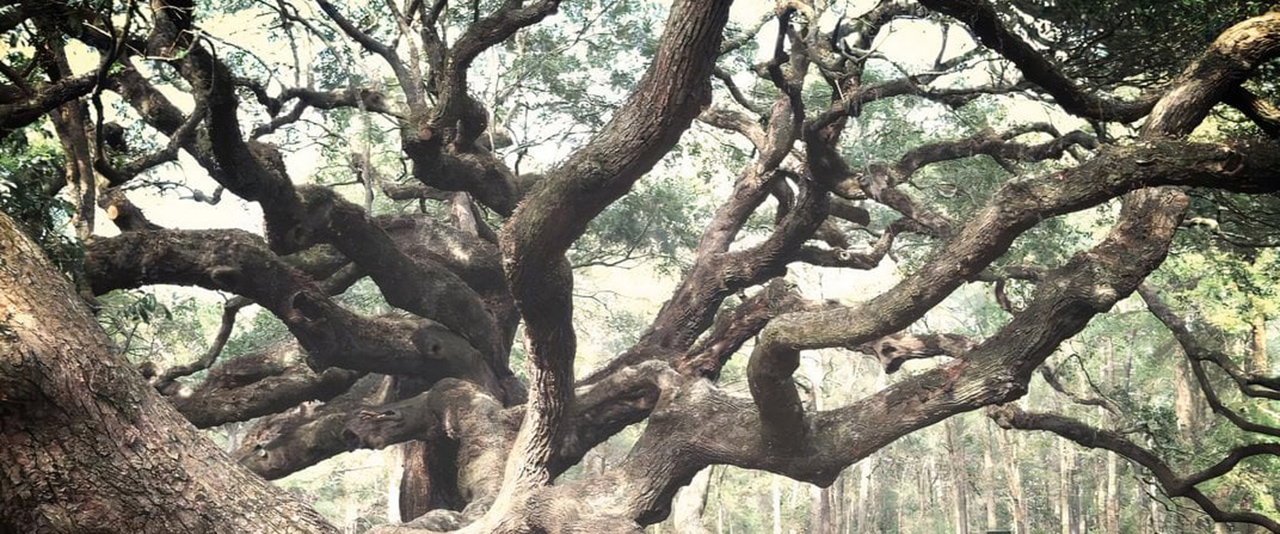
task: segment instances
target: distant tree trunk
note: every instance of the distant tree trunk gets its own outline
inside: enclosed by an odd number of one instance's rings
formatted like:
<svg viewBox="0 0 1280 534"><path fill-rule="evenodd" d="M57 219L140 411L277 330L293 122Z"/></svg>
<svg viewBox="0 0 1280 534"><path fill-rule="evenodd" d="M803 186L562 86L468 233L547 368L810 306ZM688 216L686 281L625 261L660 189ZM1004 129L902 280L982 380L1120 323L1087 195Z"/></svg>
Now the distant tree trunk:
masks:
<svg viewBox="0 0 1280 534"><path fill-rule="evenodd" d="M1266 314L1258 313L1254 317L1251 323L1251 372L1259 374L1269 374L1270 370L1270 362L1267 352L1266 329Z"/></svg>
<svg viewBox="0 0 1280 534"><path fill-rule="evenodd" d="M400 522L401 514L399 502L400 498L400 488L404 474L403 455L404 444L391 446L386 449L386 459L390 466L386 494L386 504L387 508L385 518L388 524Z"/></svg>
<svg viewBox="0 0 1280 534"><path fill-rule="evenodd" d="M1020 534L1025 534L1029 532L1027 519L1026 502L1023 489L1021 474L1018 458L1018 445L1016 441L1010 438L1010 431L1001 431L998 436L1002 447L1005 459L1006 477L1010 498L1010 508L1014 521L1015 531Z"/></svg>
<svg viewBox="0 0 1280 534"><path fill-rule="evenodd" d="M872 506L874 498L874 469L875 455L862 460L858 465L858 499L855 509L855 532L869 532L872 524Z"/></svg>
<svg viewBox="0 0 1280 534"><path fill-rule="evenodd" d="M927 511L931 510L928 504L928 495L931 490L928 485L927 472L927 463L921 463L917 469L917 499L915 519L912 523L913 527L912 532L920 532L927 518Z"/></svg>
<svg viewBox="0 0 1280 534"><path fill-rule="evenodd" d="M724 508L724 503L723 499L717 499L716 533L717 534L724 534L724 517L725 513Z"/></svg>
<svg viewBox="0 0 1280 534"><path fill-rule="evenodd" d="M991 531L999 528L995 490L996 482L992 441L992 424L989 419L983 422L984 433L981 440L983 452L983 492L986 515L986 528Z"/></svg>
<svg viewBox="0 0 1280 534"><path fill-rule="evenodd" d="M947 446L949 451L950 469L953 491L953 531L957 534L968 534L967 488L968 484L962 441L959 427L961 423L959 418L949 418L944 423Z"/></svg>
<svg viewBox="0 0 1280 534"><path fill-rule="evenodd" d="M773 534L782 534L781 501L781 482L779 476L774 475L770 477L772 481L771 488L772 520L773 518Z"/></svg>
<svg viewBox="0 0 1280 534"><path fill-rule="evenodd" d="M1186 438L1190 438L1198 427L1195 392L1194 391L1195 386L1191 381L1192 374L1185 360L1179 358L1174 375L1175 397L1174 401L1175 412L1179 433Z"/></svg>
<svg viewBox="0 0 1280 534"><path fill-rule="evenodd" d="M1159 494L1160 489L1154 484L1148 484L1146 491L1148 495L1149 504L1148 509L1149 513L1148 520L1148 527L1147 532L1155 534L1164 533L1164 527L1163 506L1155 496Z"/></svg>
<svg viewBox="0 0 1280 534"><path fill-rule="evenodd" d="M1120 496L1117 485L1117 476L1118 466L1117 455L1112 452L1108 452L1106 456L1107 471L1106 488L1106 505L1105 510L1106 520L1105 530L1106 534L1119 534L1120 530L1119 527L1120 523L1119 518Z"/></svg>
<svg viewBox="0 0 1280 534"><path fill-rule="evenodd" d="M1104 526L1104 534L1119 534L1119 518L1120 496L1117 485L1118 457L1114 452L1106 451L1105 456L1105 490L1103 494ZM1114 345L1109 338L1106 343L1106 359L1103 378L1105 386L1115 389L1115 362ZM1108 416L1104 411L1104 416Z"/></svg>
<svg viewBox="0 0 1280 534"><path fill-rule="evenodd" d="M835 519L835 532L841 533L845 533L849 531L849 512L848 499L849 495L848 488L849 481L848 470L841 473L833 487L837 490L832 498L833 504L833 515Z"/></svg>
<svg viewBox="0 0 1280 534"><path fill-rule="evenodd" d="M708 466L694 476L690 484L679 491L672 508L673 532L680 534L707 534L707 529L703 526L702 516L705 509L713 468Z"/></svg>
<svg viewBox="0 0 1280 534"><path fill-rule="evenodd" d="M812 486L811 491L812 502L811 508L810 533L815 534L835 534L835 519L833 513L831 488ZM809 391L809 404L813 410L819 412L825 409L822 391L826 375L825 370L819 361L818 365L810 367L805 376L809 378L810 386Z"/></svg>
<svg viewBox="0 0 1280 534"><path fill-rule="evenodd" d="M0 532L338 532L311 509L237 464L171 407L118 352L68 283L9 217L0 212L0 430L0 465L7 470L0 478Z"/></svg>
<svg viewBox="0 0 1280 534"><path fill-rule="evenodd" d="M1076 465L1074 445L1063 439L1058 439L1059 447L1059 487L1061 530L1062 534L1079 534L1078 504L1075 493L1076 489L1074 477Z"/></svg>

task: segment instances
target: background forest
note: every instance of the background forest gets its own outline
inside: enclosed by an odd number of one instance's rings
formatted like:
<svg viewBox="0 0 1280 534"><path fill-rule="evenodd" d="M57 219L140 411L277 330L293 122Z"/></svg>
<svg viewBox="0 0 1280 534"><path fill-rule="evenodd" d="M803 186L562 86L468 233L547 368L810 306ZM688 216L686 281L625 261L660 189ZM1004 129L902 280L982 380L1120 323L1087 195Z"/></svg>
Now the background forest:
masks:
<svg viewBox="0 0 1280 534"><path fill-rule="evenodd" d="M1063 344L1039 370L1018 406L1027 411L1051 412L1121 432L1184 474L1214 465L1240 444L1280 435L1280 405L1248 395L1237 376L1275 376L1280 369L1273 347L1280 332L1280 198L1195 190L1190 214L1163 265L1145 282L1208 350L1234 358L1234 370L1191 353L1135 292ZM844 470L831 488L821 488L770 473L725 466L708 467L678 494L673 514L648 532L900 533L979 532L1143 533L1254 532L1255 526L1215 524L1190 500L1169 498L1148 470L1117 454L1088 448L1053 434L1001 428L996 412L978 410L912 433ZM470 91L490 112L489 146L518 174L543 173L592 136L628 95L652 57L668 9L662 1L584 0L564 3L555 15L478 56L470 74ZM699 120L651 173L595 220L572 248L578 375L585 376L631 346L691 264L702 227L733 186L735 172L755 157L751 142ZM1064 61L1105 71L1109 91L1131 96L1168 77L1231 23L1266 10L1266 2L1008 1L1041 20L1024 28L1042 46L1061 45ZM416 194L390 118L361 107L300 107L291 122L247 104L240 114L282 152L295 182L326 185L374 215L424 213L449 221L451 206ZM219 58L240 75L267 81L267 87L314 87L323 91L396 84L383 63L348 40L308 2L215 0L198 3L195 16ZM232 294L194 288L155 286L98 296L98 320L132 363L164 369L212 358L225 362L273 348L292 336L276 315ZM1072 117L1032 91L1002 91L956 105L919 97L871 101L849 125L839 149L853 168L899 159L921 144L1018 129L1039 140L1078 130L1106 140L1133 137L1137 129ZM33 183L64 165L63 146L47 118L0 140L0 210L28 223L34 237L55 261L73 267L84 252L73 193L44 197ZM349 533L398 520L402 461L398 446L342 454L275 481ZM184 153L120 188L155 223L166 228L238 228L263 233L259 205L228 195ZM1044 175L1079 165L1090 153L1077 145L1039 162L977 156L921 168L903 188L923 204L960 221L984 205L1010 173ZM863 345L855 358L845 348L805 351L794 377L806 406L819 410L850 403L947 361L945 356L900 362L888 373L882 355ZM924 17L896 22L875 38L863 77L869 85L949 59L977 57L975 40L956 23ZM980 340L993 335L1028 303L1035 281L1011 275L963 286L911 327L918 332L945 331ZM924 262L933 243L923 235L902 234L875 269L852 271L792 263L785 279L812 298L854 301L884 289ZM1116 221L1119 203L1115 202L1045 221L1022 235L995 268L1059 264L1092 244ZM779 91L749 67L769 57L775 33L772 2L739 1L732 12L729 35L756 30L759 35L722 60L746 72L714 84L715 99L769 102ZM1198 488L1224 507L1280 517L1280 457L1258 454ZM122 98L103 92L100 111L123 143L135 149L162 149ZM623 460L644 427L641 422L592 450L562 480L606 471ZM1258 129L1236 110L1219 108L1190 137L1209 143L1258 135ZM367 315L394 313L375 284L366 278L336 298L343 306ZM352 1L341 6L349 18L372 36L396 31L381 2ZM974 60L953 82L1015 80L1018 74L1004 62ZM874 3L851 1L821 18L820 27L839 35ZM256 420L206 430L228 452L254 438ZM765 240L773 229L772 209L761 209L747 222L736 248ZM749 396L745 357L728 361L718 380L724 389ZM30 46L19 32L0 45L0 55L16 66ZM872 239L894 219L888 209L874 208L860 238ZM67 56L78 73L96 69L98 58L70 42ZM820 110L833 89L812 75L803 94ZM465 2L454 2L444 13L445 26L463 27L472 15ZM1076 56L1090 38L1107 39L1115 58ZM96 233L113 236L115 212L99 209ZM509 367L527 382L519 333ZM178 379L175 387L192 389L209 375L203 368ZM1260 94L1280 94L1273 74L1253 88ZM181 90L165 92L182 106L192 106ZM502 225L497 214L480 211L495 228Z"/></svg>

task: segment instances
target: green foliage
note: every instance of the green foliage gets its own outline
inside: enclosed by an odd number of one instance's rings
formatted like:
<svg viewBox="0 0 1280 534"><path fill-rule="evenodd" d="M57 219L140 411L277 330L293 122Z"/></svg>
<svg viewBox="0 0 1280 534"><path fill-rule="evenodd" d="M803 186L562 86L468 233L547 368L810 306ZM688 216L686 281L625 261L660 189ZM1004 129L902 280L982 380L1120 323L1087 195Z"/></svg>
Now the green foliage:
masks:
<svg viewBox="0 0 1280 534"><path fill-rule="evenodd" d="M60 270L72 276L79 271L83 258L83 246L66 233L75 209L74 205L51 194L63 185L62 155L60 149L40 131L31 128L34 139L29 141L25 131L15 132L0 140L0 210L12 217Z"/></svg>
<svg viewBox="0 0 1280 534"><path fill-rule="evenodd" d="M1243 255L1211 246L1204 248L1182 250L1167 261L1167 265L1159 271L1156 279L1164 286L1173 289L1171 296L1181 305L1193 304L1203 318L1214 326L1231 333L1242 333L1247 331L1256 316L1274 317L1280 314L1280 259L1274 249L1255 250ZM1191 241L1203 236L1191 235L1183 239Z"/></svg>
<svg viewBox="0 0 1280 534"><path fill-rule="evenodd" d="M207 350L211 333L207 339L204 332L216 330L220 311L201 302L190 294L163 290L117 291L98 297L98 321L127 358L135 363L152 362L165 367L195 360Z"/></svg>
<svg viewBox="0 0 1280 534"><path fill-rule="evenodd" d="M1061 54L1068 72L1078 73L1090 84L1108 85L1116 83L1144 85L1166 79L1177 73L1188 60L1201 52L1225 27L1247 17L1260 14L1271 6L1271 2L1259 0L1177 0L1161 2L1142 0L1002 0L1003 8L1009 12L1006 21L1018 24L1034 38ZM1014 8L1031 16L1026 18L1013 14Z"/></svg>
<svg viewBox="0 0 1280 534"><path fill-rule="evenodd" d="M386 523L387 511L387 492L389 478L396 475L384 459L384 455L373 451L357 451L352 453L341 455L316 466L300 471L278 481L276 483L297 498L310 505L334 524L342 526L346 532L363 532L374 526Z"/></svg>
<svg viewBox="0 0 1280 534"><path fill-rule="evenodd" d="M663 181L646 180L637 185L631 193L612 205L590 223L589 231L576 242L570 253L570 260L575 266L598 265L616 265L643 260L652 261L660 271L670 272L682 267L688 260L688 251L695 247L698 238L696 221L705 220L708 213L704 203L699 200L700 193L689 183L681 180Z"/></svg>

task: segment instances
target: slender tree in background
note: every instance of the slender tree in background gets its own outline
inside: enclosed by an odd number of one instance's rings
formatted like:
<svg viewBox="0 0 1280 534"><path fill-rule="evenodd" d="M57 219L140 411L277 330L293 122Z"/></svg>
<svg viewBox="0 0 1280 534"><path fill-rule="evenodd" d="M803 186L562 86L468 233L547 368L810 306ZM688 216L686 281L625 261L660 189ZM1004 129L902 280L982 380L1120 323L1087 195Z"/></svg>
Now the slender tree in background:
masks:
<svg viewBox="0 0 1280 534"><path fill-rule="evenodd" d="M6 149L0 220L0 530L143 532L337 532L313 510L268 482L349 450L405 444L399 506L404 524L377 527L376 532L637 532L668 517L677 491L710 465L729 465L828 487L848 467L933 424L946 421L953 517L938 524L970 529L967 445L983 435L954 417L983 408L1004 429L1047 431L1060 437L1062 532L1081 532L1076 445L1109 451L1136 465L1133 484L1220 521L1280 531L1275 511L1214 484L1280 454L1280 424L1259 403L1280 400L1280 383L1266 358L1267 277L1279 244L1280 153L1274 58L1280 55L1280 9L1268 3L995 0L843 1L790 0L767 6L755 24L729 25L732 0L674 0L668 3L532 0L218 3L198 6L189 0L19 0L1 8L0 130ZM695 148L730 153L732 182L689 240L673 291L624 348L588 372L575 324L575 272L668 250L625 212L662 162ZM1236 432L1210 459L1178 457L1152 415L1145 430L1018 407L1039 368L1051 388L1085 405L1142 401L1054 379L1045 362L1094 321L1136 311L1170 342L1134 359L1163 362L1185 354L1184 389ZM232 293L211 349L196 361L168 367L129 361L99 326L112 292L164 284ZM139 189L210 203L235 196L261 210L261 230L164 228L148 217ZM816 396L836 388L797 379L802 355L872 356L893 379L863 396L833 405ZM787 280L789 265L863 272L891 262L901 271L893 283L859 300L827 301ZM219 39L202 24L251 9L268 33L295 65L281 74L255 64L254 51ZM242 308L254 304L269 313L285 333L279 343L219 363ZM955 332L953 322L929 320L948 298L980 285L1001 310L982 332ZM1228 330L1209 306L1172 298L1217 282L1252 294L1244 329ZM1089 125L1065 134L1049 123L1000 123L993 100L1016 96L1042 102ZM930 65L912 65L878 45L912 23L946 29ZM1011 516L1024 532L1031 509L1016 440L1004 440ZM891 151L868 146L930 111L982 127L893 136ZM638 434L626 455L604 468L565 473L624 429ZM255 419L230 456L195 429ZM856 525L884 525L889 498L860 489ZM618 67L627 58L643 66L612 81L613 101L579 71ZM313 143L326 146L329 165L315 176L299 176L297 153ZM1063 218L1074 213L1098 228L1055 251L1034 248L1072 231ZM372 284L386 313L365 313L347 298L356 284ZM179 160L218 183L213 192L197 191L174 171ZM722 144L687 145L694 121L721 132ZM694 198L659 197L642 208L680 210ZM773 531L782 531L782 484L774 479ZM519 170L538 151L555 153L536 174ZM49 131L57 140L53 160L31 145ZM874 470L892 459L865 463L859 481L886 480ZM1195 252L1203 265L1156 271ZM322 43L317 60L307 65L302 41ZM660 29L636 12L666 8ZM602 47L584 60L569 51L582 42ZM506 76L482 88L483 70L501 68ZM540 140L560 123L578 132ZM76 242L56 229L69 215ZM747 385L736 389L721 379L731 372Z"/></svg>

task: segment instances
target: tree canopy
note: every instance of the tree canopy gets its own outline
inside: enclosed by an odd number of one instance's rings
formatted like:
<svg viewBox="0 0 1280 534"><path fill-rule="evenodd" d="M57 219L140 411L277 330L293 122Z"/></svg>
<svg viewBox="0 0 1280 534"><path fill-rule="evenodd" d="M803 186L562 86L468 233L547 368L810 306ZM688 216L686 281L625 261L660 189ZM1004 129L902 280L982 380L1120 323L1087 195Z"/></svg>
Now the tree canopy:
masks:
<svg viewBox="0 0 1280 534"><path fill-rule="evenodd" d="M1023 497L1019 447L1036 446L991 430L1038 431L1061 438L1056 513L1065 532L1081 532L1081 507L1096 506L1098 531L1121 532L1120 511L1079 502L1073 447L1104 450L1091 484L1118 504L1117 471L1133 473L1151 527L1201 528L1200 519L1168 519L1156 507L1192 506L1208 522L1280 530L1275 471L1280 451L1280 378L1265 347L1275 327L1280 216L1279 8L1269 2L1088 0L668 1L569 0L369 1L18 0L0 9L0 532L339 532L337 525L271 482L355 449L400 448L399 519L373 532L636 532L669 519L700 525L713 466L765 472L825 488L846 488L851 465L861 465L857 518L836 521L830 490L815 490L810 532L900 530L907 497L895 493L896 523L874 511L888 505L869 494L874 465L919 474L916 526L928 523L925 454L944 449L954 512L937 529L968 532L968 494L984 496L989 529L1006 517L1020 533L1043 515ZM774 532L780 532L779 484L773 479ZM1011 503L997 514L997 479ZM970 469L965 453L983 455L983 469Z"/></svg>

